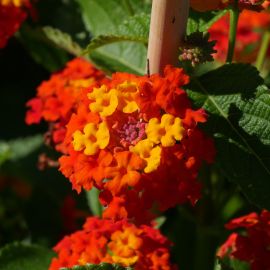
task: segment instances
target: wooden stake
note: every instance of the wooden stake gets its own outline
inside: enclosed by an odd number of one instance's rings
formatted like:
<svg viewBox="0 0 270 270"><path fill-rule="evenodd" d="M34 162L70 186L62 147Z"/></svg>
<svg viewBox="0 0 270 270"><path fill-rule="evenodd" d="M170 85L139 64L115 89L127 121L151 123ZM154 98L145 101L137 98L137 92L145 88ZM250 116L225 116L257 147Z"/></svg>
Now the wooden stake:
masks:
<svg viewBox="0 0 270 270"><path fill-rule="evenodd" d="M151 74L158 73L162 73L164 68L167 64L176 65L178 64L179 47L184 36L185 35L187 22L189 11L189 0L153 0L152 5L151 21L148 51L148 68Z"/></svg>

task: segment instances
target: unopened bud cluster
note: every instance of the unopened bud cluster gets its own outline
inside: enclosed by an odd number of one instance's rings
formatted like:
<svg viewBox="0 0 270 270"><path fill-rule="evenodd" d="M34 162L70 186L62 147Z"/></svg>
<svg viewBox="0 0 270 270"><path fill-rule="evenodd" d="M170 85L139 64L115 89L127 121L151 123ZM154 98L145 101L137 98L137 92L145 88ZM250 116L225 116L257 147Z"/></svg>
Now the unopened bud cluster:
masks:
<svg viewBox="0 0 270 270"><path fill-rule="evenodd" d="M209 34L204 35L203 33L197 32L186 37L186 39L182 46L179 48L180 52L179 59L182 62L188 62L194 67L200 63L204 63L208 61L213 61L213 57L212 54L216 52L213 48L215 44L215 42L213 41L209 41Z"/></svg>
<svg viewBox="0 0 270 270"><path fill-rule="evenodd" d="M194 48L183 48L182 50L182 54L180 54L179 59L181 61L190 61L192 66L194 67L201 62L203 54L202 53L200 49L201 48L196 47Z"/></svg>

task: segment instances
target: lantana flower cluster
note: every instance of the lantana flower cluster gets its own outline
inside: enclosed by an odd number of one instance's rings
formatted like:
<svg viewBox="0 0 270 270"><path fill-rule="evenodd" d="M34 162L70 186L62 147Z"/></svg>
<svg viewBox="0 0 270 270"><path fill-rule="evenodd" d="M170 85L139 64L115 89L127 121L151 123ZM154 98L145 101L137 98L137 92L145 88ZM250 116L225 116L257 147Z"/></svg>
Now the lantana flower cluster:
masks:
<svg viewBox="0 0 270 270"><path fill-rule="evenodd" d="M5 47L9 38L17 31L24 20L26 19L27 15L27 10L31 8L31 5L29 0L0 0L0 49Z"/></svg>
<svg viewBox="0 0 270 270"><path fill-rule="evenodd" d="M233 232L219 250L217 255L222 258L227 256L243 261L247 262L251 265L251 270L269 270L270 268L270 212L266 210L262 210L261 214L253 213L234 219L227 224L226 223L226 228L230 230L236 230L241 232Z"/></svg>
<svg viewBox="0 0 270 270"><path fill-rule="evenodd" d="M67 63L66 67L61 71L53 74L48 81L44 81L37 89L37 96L29 101L28 101L27 105L29 109L26 115L26 124L36 124L41 122L41 120L45 120L49 125L49 130L46 137L49 144L52 144L59 152L65 152L66 150L63 143L66 133L66 125L69 121L72 114L77 111L78 103L80 100L80 94L91 85L101 83L104 79L106 81L105 74L97 69L88 62L80 58L77 58Z"/></svg>
<svg viewBox="0 0 270 270"><path fill-rule="evenodd" d="M212 10L216 10L228 8L230 6L235 4L235 0L191 0L191 7L195 10L202 12ZM241 10L247 9L249 10L260 11L264 9L269 5L269 0L238 0L238 8Z"/></svg>
<svg viewBox="0 0 270 270"><path fill-rule="evenodd" d="M57 270L63 267L72 267L75 265L85 265L88 263L98 264L102 262L115 263L124 266L131 266L136 270L177 270L176 266L170 264L169 259L169 252L170 242L155 229L145 225L138 227L123 220L115 223L109 220L103 220L94 217L88 218L81 231L78 231L69 236L67 236L56 245L54 249L58 256L52 260L49 270Z"/></svg>
<svg viewBox="0 0 270 270"><path fill-rule="evenodd" d="M270 11L258 13L254 11L246 10L240 14L237 30L236 41L236 45L234 55L234 60L242 62L251 62L255 61L260 45L262 38L263 32L269 28L270 24ZM226 14L211 26L209 30L210 35L210 39L216 41L215 50L218 52L213 56L218 60L223 61L225 60L228 48L229 30L230 26L229 19L229 14Z"/></svg>
<svg viewBox="0 0 270 270"><path fill-rule="evenodd" d="M97 87L92 85L82 96L76 113L72 115L67 127L64 145L68 149L68 153L60 158L60 170L72 183L73 188L80 192L82 188L89 190L94 186L101 191L100 200L106 208L103 214L104 217L113 219L132 218L139 223L149 222L154 216L149 209L163 211L177 204L189 201L194 204L199 198L201 186L197 179L199 169L204 161L212 163L215 152L212 141L198 128L197 124L206 122L206 113L201 109L196 111L191 108L191 103L182 87L189 82L189 77L184 73L183 69L167 66L164 71L164 76L157 75L147 76L137 76L125 73L114 73L111 80Z"/></svg>

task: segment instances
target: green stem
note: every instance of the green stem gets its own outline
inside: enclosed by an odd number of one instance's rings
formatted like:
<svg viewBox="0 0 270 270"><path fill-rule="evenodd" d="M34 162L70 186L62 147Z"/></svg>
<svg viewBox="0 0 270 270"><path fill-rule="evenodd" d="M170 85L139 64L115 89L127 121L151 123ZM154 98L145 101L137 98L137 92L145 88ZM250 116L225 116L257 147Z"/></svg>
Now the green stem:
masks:
<svg viewBox="0 0 270 270"><path fill-rule="evenodd" d="M270 38L270 31L265 31L262 41L260 49L257 57L256 64L257 69L260 70L264 67L263 66L267 52L269 46Z"/></svg>
<svg viewBox="0 0 270 270"><path fill-rule="evenodd" d="M122 0L126 8L129 13L130 16L134 16L134 14L135 14L132 6L129 0Z"/></svg>
<svg viewBox="0 0 270 270"><path fill-rule="evenodd" d="M229 37L228 50L226 62L231 63L233 59L235 46L236 41L237 29L239 17L238 1L236 0L234 5L230 11L230 24Z"/></svg>
<svg viewBox="0 0 270 270"><path fill-rule="evenodd" d="M215 257L215 253L217 248L218 242L218 237L211 235L206 231L198 225L196 237L197 237L197 243L196 248L194 252L195 259L194 264L194 269L197 270L206 270L213 269L214 267Z"/></svg>

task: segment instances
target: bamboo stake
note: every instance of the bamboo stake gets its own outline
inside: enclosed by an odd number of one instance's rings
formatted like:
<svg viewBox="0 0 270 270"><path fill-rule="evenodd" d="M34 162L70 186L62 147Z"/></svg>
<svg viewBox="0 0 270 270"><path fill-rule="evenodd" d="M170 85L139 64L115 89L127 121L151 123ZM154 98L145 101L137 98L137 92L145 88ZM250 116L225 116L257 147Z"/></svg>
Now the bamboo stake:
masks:
<svg viewBox="0 0 270 270"><path fill-rule="evenodd" d="M151 21L148 51L148 72L151 74L158 73L162 73L164 67L168 64L177 65L179 52L179 47L183 38L185 34L189 10L189 0L153 0L152 5Z"/></svg>

